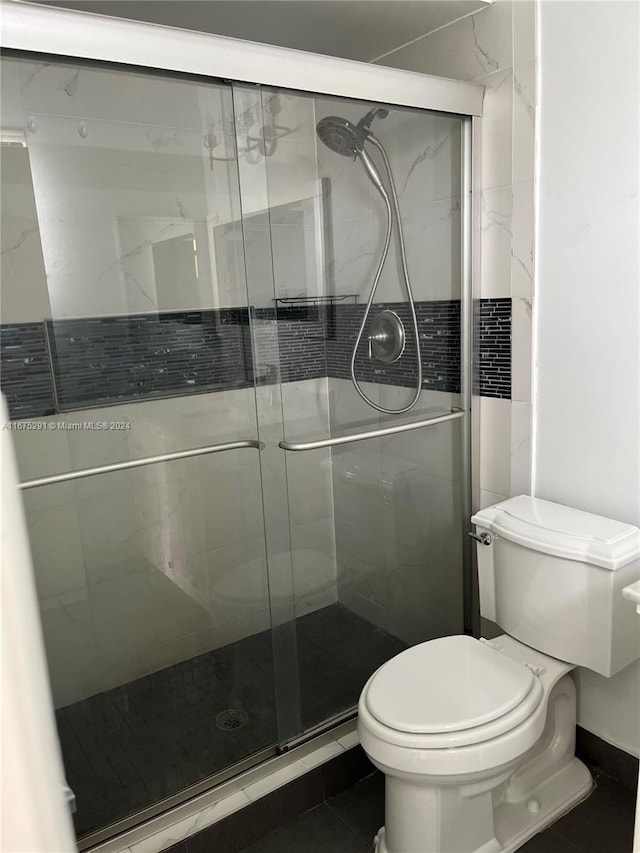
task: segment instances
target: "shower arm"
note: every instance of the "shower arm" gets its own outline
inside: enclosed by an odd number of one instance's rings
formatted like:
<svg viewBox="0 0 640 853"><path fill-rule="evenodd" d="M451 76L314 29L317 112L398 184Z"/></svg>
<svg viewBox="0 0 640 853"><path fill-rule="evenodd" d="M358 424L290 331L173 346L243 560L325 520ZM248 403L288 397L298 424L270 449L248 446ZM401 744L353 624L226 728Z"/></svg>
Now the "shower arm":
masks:
<svg viewBox="0 0 640 853"><path fill-rule="evenodd" d="M376 146L381 154L391 189L391 195L393 199L393 208L387 191L382 183L380 177L367 152L362 148L358 153L364 168L384 200L387 214L387 225L384 245L351 357L351 377L356 391L365 402L378 411L385 414L402 414L412 409L418 401L422 388L422 366L419 333L414 300L409 277L397 194L389 161L383 146L372 133L367 132L367 140ZM407 291L416 345L417 377L415 393L411 401L404 407L397 409L386 408L376 403L367 396L360 386L355 373L355 362L366 324L388 254L392 233L393 213L397 224L403 275ZM369 352L373 341L369 339Z"/></svg>

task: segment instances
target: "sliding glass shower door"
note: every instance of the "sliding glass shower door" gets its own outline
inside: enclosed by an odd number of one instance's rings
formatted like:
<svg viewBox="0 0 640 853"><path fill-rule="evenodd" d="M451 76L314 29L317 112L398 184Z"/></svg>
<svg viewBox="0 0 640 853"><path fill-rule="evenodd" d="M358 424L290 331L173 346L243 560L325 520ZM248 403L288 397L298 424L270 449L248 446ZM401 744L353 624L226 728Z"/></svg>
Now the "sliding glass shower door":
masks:
<svg viewBox="0 0 640 853"><path fill-rule="evenodd" d="M262 476L269 560L279 562L282 623L288 622L286 661L279 682L290 685L289 717L280 732L287 740L353 712L364 683L378 666L408 645L463 630L463 566L465 490L468 486L462 389L463 263L463 118L456 116L274 89L233 85L247 277L252 317L260 431L268 430L268 476ZM375 334L392 324L404 335L396 350L376 349Z"/></svg>
<svg viewBox="0 0 640 853"><path fill-rule="evenodd" d="M76 795L75 825L85 844L109 832L104 828L154 807L157 811L210 778L274 749L280 739L275 691L269 577L266 553L253 365L244 264L231 86L82 65L4 57L2 61L2 391L7 396L23 488L53 696L68 783Z"/></svg>

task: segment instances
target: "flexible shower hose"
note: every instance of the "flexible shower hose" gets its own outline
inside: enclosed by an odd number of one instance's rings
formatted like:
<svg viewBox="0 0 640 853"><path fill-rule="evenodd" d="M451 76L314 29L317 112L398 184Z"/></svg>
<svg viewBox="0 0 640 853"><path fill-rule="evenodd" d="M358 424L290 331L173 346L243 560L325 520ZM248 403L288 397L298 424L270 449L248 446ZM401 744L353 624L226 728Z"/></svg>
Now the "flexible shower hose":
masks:
<svg viewBox="0 0 640 853"><path fill-rule="evenodd" d="M373 134L369 132L367 140L376 146L382 157L390 186L393 203L393 211L396 220L403 275L409 301L416 346L417 370L417 378L414 396L408 405L398 409L386 408L371 400L362 389L356 377L355 368L356 355L360 344L390 247L393 219L391 202L385 188L376 181L367 162L368 156L364 150L360 156L365 168L385 202L387 214L387 228L382 252L353 350L351 361L351 378L356 391L366 403L381 413L390 414L400 414L410 411L416 404L420 396L422 385L422 366L419 335L415 304L408 273L405 246L396 189L388 158L385 149Z"/></svg>

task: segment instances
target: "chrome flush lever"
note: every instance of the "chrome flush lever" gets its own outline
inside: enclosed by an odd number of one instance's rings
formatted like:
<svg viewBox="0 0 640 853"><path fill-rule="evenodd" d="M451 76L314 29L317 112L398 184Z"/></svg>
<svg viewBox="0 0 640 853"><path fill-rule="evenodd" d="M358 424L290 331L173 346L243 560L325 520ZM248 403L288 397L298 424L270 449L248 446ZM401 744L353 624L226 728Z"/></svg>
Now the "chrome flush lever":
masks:
<svg viewBox="0 0 640 853"><path fill-rule="evenodd" d="M490 533L484 532L479 535L473 532L469 532L468 534L470 537L484 545L488 545L492 544L492 537Z"/></svg>

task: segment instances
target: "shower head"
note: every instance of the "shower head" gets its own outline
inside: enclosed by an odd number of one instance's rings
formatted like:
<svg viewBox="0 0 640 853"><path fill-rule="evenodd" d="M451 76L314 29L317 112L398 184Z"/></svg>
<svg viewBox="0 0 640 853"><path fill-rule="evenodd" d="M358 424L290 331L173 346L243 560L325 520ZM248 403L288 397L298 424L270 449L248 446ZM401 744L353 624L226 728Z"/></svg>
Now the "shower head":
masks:
<svg viewBox="0 0 640 853"><path fill-rule="evenodd" d="M352 158L362 151L368 133L358 125L355 125L346 119L336 116L328 116L319 121L316 128L320 140L333 152L343 156Z"/></svg>
<svg viewBox="0 0 640 853"><path fill-rule="evenodd" d="M329 116L320 120L316 127L317 133L321 141L332 151L340 155L354 159L358 156L369 177L383 196L388 202L388 196L379 172L364 147L366 141L371 140L380 148L380 144L368 128L369 124L378 113L385 118L389 111L378 109L370 112L355 125L346 119L336 116Z"/></svg>
<svg viewBox="0 0 640 853"><path fill-rule="evenodd" d="M386 118L390 112L383 108L374 108L355 124L344 118L337 116L328 116L319 121L316 128L320 140L332 151L343 156L354 158L358 154L362 154L365 142L371 135L369 126L375 117Z"/></svg>

